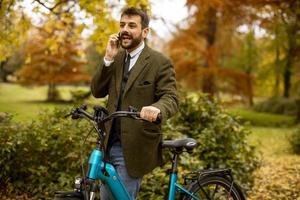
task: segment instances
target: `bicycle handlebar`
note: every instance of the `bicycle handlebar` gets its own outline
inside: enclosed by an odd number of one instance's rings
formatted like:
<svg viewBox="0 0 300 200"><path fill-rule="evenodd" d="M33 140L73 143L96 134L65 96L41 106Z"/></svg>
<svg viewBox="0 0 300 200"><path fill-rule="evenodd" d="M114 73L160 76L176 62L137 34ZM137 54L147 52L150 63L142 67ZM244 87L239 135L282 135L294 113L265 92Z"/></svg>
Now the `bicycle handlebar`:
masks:
<svg viewBox="0 0 300 200"><path fill-rule="evenodd" d="M73 120L74 119L77 119L83 116L84 117L88 118L88 119L96 122L100 122L104 123L114 118L123 117L129 117L135 119L146 121L147 121L140 117L140 112L137 112L135 108L130 106L129 109L131 111L118 111L114 112L109 115L106 109L102 107L94 107L95 113L94 115L86 111L87 107L88 106L83 105L83 106L77 108L71 111L70 114L69 114L64 117L68 117L71 116ZM161 115L160 112L155 122L154 120L152 123L159 124L161 123Z"/></svg>

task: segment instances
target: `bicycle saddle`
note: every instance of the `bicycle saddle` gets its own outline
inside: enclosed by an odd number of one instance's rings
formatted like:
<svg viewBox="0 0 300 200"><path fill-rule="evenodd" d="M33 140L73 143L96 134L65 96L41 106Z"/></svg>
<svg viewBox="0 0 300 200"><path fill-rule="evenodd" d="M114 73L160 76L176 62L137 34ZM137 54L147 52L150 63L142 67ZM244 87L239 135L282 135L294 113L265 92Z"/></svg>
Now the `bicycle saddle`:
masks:
<svg viewBox="0 0 300 200"><path fill-rule="evenodd" d="M186 138L186 139L169 140L166 140L161 143L161 146L164 148L185 148L187 150L191 150L197 146L197 141L194 139L190 138Z"/></svg>

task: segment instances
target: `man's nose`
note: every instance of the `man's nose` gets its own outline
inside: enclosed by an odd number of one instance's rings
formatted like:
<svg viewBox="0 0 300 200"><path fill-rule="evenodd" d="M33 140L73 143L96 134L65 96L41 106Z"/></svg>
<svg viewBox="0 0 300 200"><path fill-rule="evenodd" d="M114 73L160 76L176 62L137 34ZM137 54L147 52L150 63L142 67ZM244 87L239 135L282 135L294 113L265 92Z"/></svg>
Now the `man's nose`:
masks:
<svg viewBox="0 0 300 200"><path fill-rule="evenodd" d="M125 25L121 28L121 32L129 32L129 28L128 25Z"/></svg>

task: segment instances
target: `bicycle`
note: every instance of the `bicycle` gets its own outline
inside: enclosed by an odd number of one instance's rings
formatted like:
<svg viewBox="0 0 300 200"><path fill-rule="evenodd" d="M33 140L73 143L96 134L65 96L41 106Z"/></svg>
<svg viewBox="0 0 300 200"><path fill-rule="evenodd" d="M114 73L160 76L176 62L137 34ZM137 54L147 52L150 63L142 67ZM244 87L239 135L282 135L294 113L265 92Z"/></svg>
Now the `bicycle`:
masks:
<svg viewBox="0 0 300 200"><path fill-rule="evenodd" d="M129 111L119 111L109 114L105 108L96 106L94 109L94 114L88 113L85 105L72 110L67 116L71 116L72 119L85 118L93 122L93 126L97 133L97 147L94 149L89 158L87 174L84 178L79 177L75 179L75 186L74 191L68 192L55 192L55 200L89 200L94 200L99 189L99 185L97 181L100 180L110 193L111 199L120 200L131 200L131 199L124 185L120 179L113 165L105 161L104 150L104 146L103 142L106 134L104 124L108 121L118 117L128 117L137 120L143 120L139 117L139 113L134 108L130 107ZM173 154L172 161L172 165L169 176L169 185L168 200L174 200L177 193L179 193L179 198L185 200L218 200L228 199L239 200L244 200L245 198L239 186L234 181L230 169L220 169L202 170L189 173L184 179L185 187L178 184L177 168L179 156L184 152L192 153L193 149L197 146L197 141L191 138L185 138L187 139L166 140L161 143L162 148L170 150ZM159 119L158 121L154 123L159 123Z"/></svg>

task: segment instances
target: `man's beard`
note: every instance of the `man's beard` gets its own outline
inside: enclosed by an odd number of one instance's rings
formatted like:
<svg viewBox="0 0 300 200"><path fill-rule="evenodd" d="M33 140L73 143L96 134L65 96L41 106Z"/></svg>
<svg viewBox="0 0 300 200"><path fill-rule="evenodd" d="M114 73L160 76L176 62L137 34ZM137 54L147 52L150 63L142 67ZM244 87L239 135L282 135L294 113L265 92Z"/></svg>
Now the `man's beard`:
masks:
<svg viewBox="0 0 300 200"><path fill-rule="evenodd" d="M142 40L142 35L141 33L138 37L134 38L130 35L131 42L125 45L124 46L122 36L121 37L121 46L125 49L132 49L138 46ZM129 36L128 34L124 34L124 35Z"/></svg>

